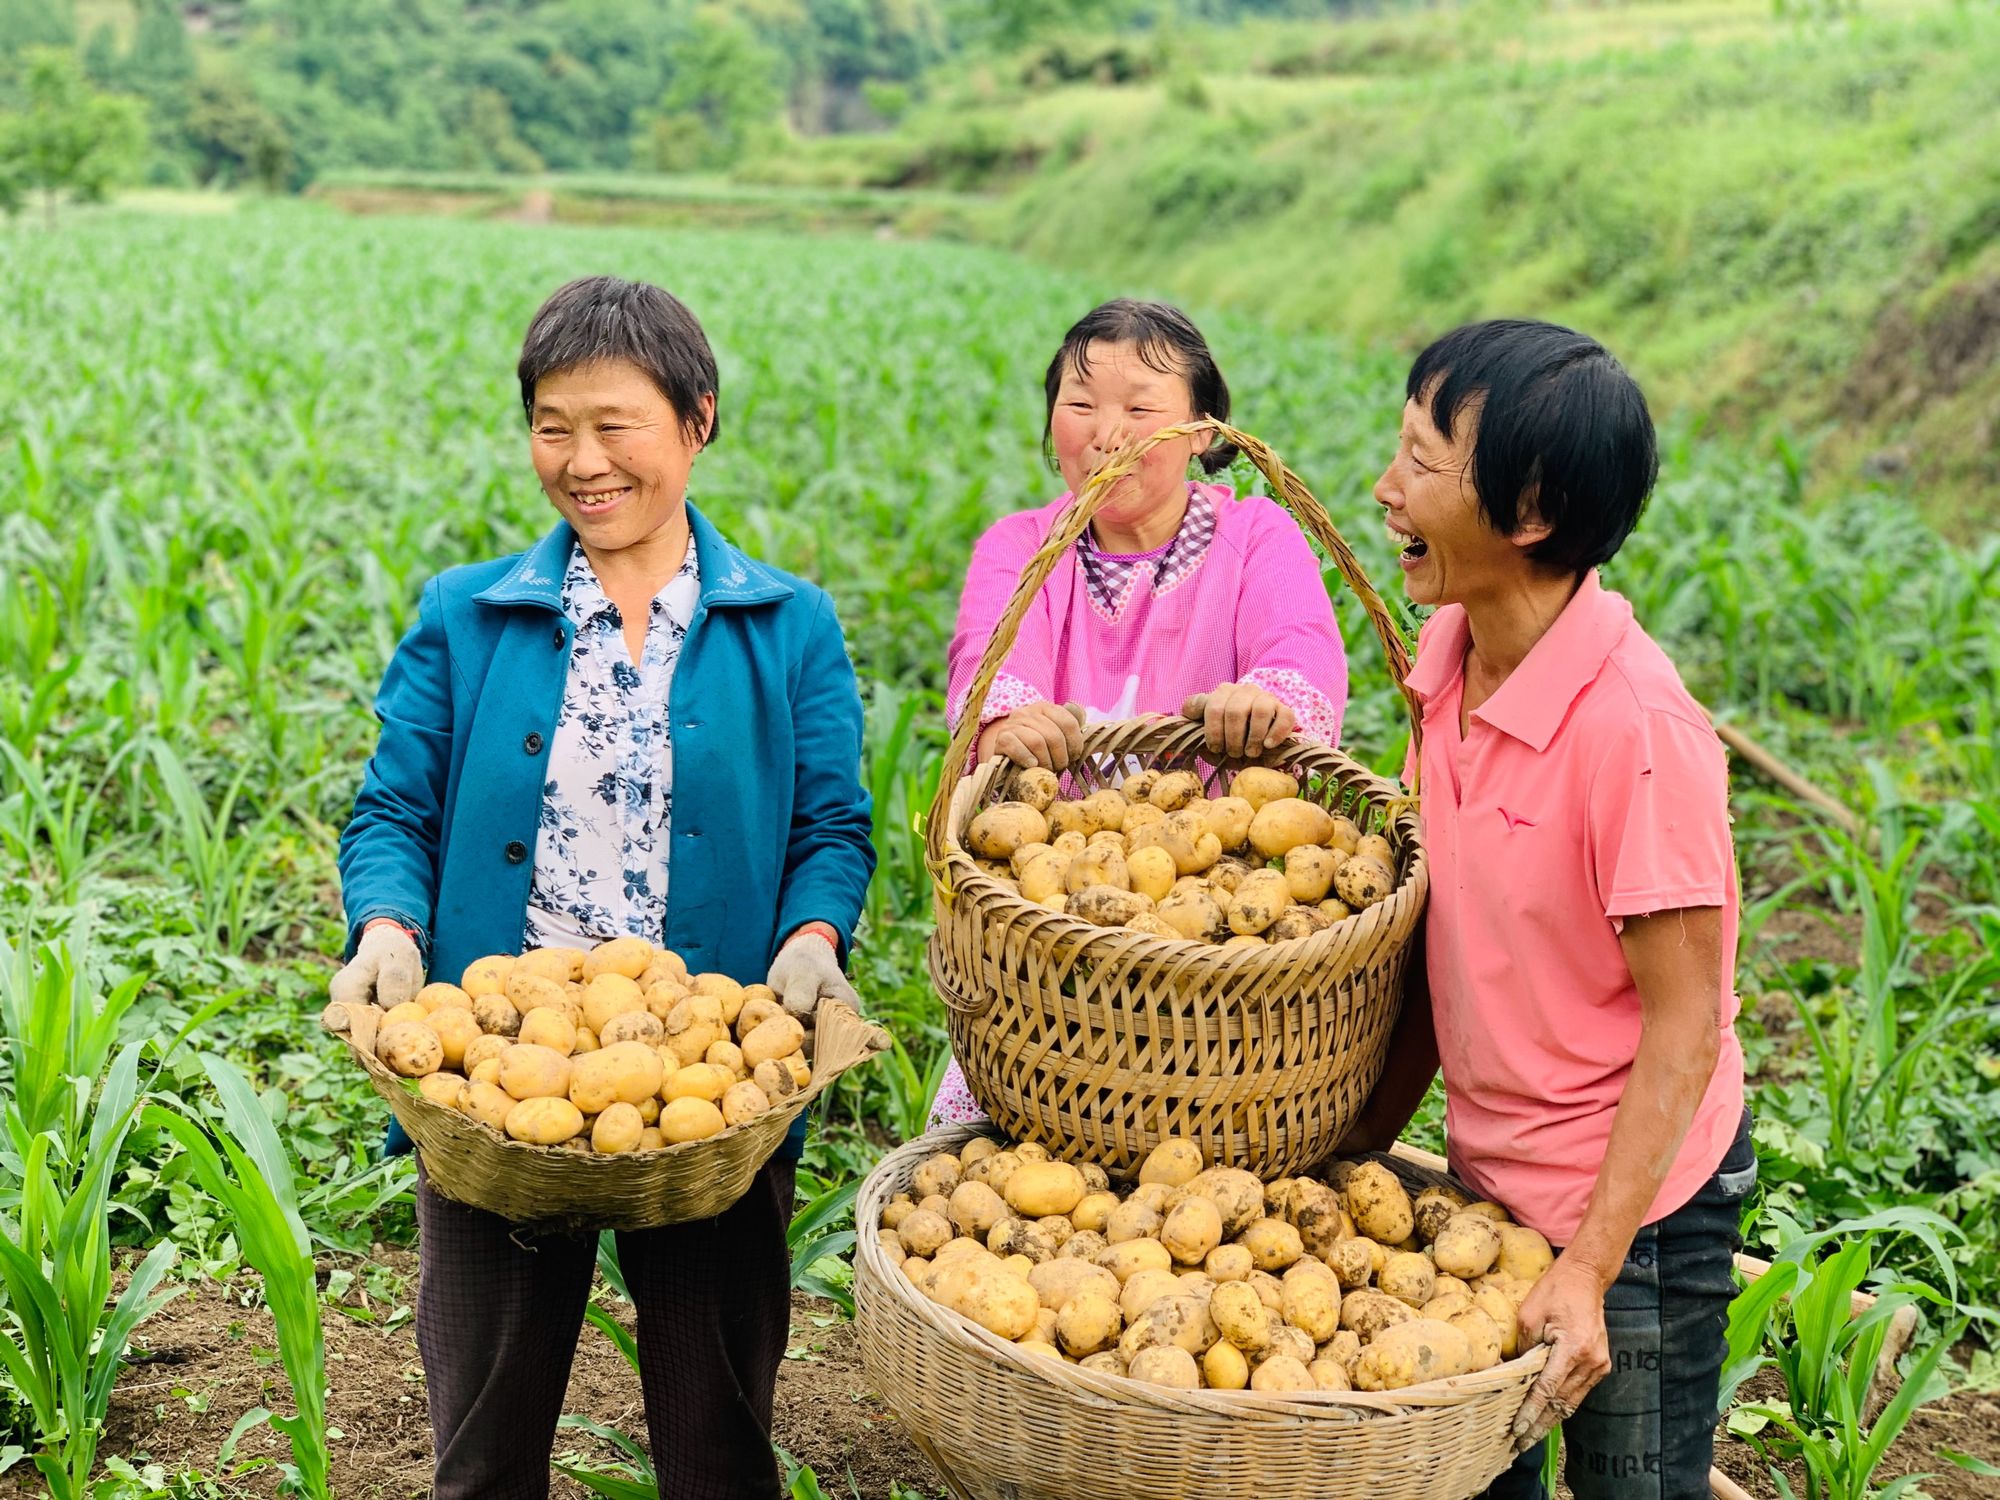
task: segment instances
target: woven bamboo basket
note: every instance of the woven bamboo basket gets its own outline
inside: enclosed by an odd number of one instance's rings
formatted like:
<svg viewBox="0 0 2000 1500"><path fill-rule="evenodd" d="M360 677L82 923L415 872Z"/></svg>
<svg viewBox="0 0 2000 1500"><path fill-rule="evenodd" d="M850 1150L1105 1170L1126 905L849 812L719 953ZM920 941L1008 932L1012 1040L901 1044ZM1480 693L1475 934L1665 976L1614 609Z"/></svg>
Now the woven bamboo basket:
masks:
<svg viewBox="0 0 2000 1500"><path fill-rule="evenodd" d="M865 1182L857 1201L856 1324L864 1363L874 1387L959 1500L1277 1500L1460 1500L1479 1493L1512 1459L1511 1421L1548 1357L1540 1346L1487 1371L1385 1393L1276 1393L1173 1390L1027 1353L923 1295L888 1258L872 1231L892 1194L907 1189L916 1167L933 1152L958 1150L978 1129L953 1126L906 1145L887 1156ZM1392 1153L1376 1156L1413 1189L1451 1179Z"/></svg>
<svg viewBox="0 0 2000 1500"><path fill-rule="evenodd" d="M759 1117L709 1138L642 1153L599 1156L514 1141L463 1114L424 1098L375 1056L375 1036L382 1012L372 1005L334 1003L326 1008L321 1023L344 1041L418 1149L431 1187L444 1196L540 1231L639 1229L715 1217L737 1202L780 1146L794 1120L844 1071L890 1048L888 1034L839 1002L822 1001L810 1036L811 1078L806 1086Z"/></svg>
<svg viewBox="0 0 2000 1500"><path fill-rule="evenodd" d="M1233 949L1097 926L1037 905L978 869L962 841L975 814L1005 797L1012 768L998 757L966 772L982 706L1034 597L1116 483L1149 447L1179 435L1211 431L1239 445L1334 564L1365 608L1416 726L1420 722L1406 686L1409 654L1382 600L1323 508L1263 442L1222 424L1207 422L1163 430L1093 476L1026 568L980 664L954 735L926 832L938 923L928 951L931 976L947 1011L951 1042L975 1098L1008 1134L1127 1172L1168 1135L1196 1140L1210 1159L1276 1177L1304 1170L1327 1156L1378 1080L1400 1004L1403 967L1427 897L1428 873L1412 802L1402 789L1335 749L1293 740L1256 759L1208 763L1200 724L1158 716L1087 726L1082 764L1069 771L1070 796L1115 783L1137 766L1196 770L1212 792L1246 764L1278 767L1300 777L1303 795L1387 838L1396 854L1398 883L1388 898L1320 932L1263 949Z"/></svg>

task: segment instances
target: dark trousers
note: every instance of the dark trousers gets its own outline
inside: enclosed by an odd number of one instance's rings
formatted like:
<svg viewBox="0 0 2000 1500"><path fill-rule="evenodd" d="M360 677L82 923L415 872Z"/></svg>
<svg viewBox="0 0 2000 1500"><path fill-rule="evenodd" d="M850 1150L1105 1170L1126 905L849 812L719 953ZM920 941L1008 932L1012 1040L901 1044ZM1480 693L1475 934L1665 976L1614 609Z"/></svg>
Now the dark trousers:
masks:
<svg viewBox="0 0 2000 1500"><path fill-rule="evenodd" d="M1728 1308L1736 1292L1731 1259L1740 1247L1740 1205L1755 1183L1757 1167L1747 1111L1738 1135L1715 1173L1684 1207L1640 1231L1604 1304L1612 1368L1561 1428L1565 1479L1576 1500L1707 1500ZM1486 1490L1483 1500L1547 1500L1540 1476L1544 1449L1540 1445L1523 1455Z"/></svg>
<svg viewBox="0 0 2000 1500"><path fill-rule="evenodd" d="M617 1235L620 1263L636 1308L638 1356L651 1451L663 1500L774 1500L781 1488L771 1437L774 1384L788 1335L789 1269L786 1235L792 1208L796 1163L772 1161L741 1200L718 1218ZM550 1456L595 1267L596 1235L519 1235L506 1220L435 1195L420 1175L417 1199L421 1250L416 1333L425 1371L436 1456L434 1500L547 1500Z"/></svg>

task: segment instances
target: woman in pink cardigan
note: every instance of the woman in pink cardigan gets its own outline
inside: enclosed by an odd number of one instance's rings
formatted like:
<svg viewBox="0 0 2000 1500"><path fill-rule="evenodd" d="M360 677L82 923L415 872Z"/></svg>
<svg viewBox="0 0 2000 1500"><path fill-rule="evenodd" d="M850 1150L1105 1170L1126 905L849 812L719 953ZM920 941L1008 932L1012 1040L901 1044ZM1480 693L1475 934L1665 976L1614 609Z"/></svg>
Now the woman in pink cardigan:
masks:
<svg viewBox="0 0 2000 1500"><path fill-rule="evenodd" d="M1183 439L1150 449L1136 473L1119 483L1077 543L1057 564L1030 608L983 708L975 755L1062 770L1081 752L1081 724L1153 713L1201 715L1211 751L1219 755L1254 754L1293 735L1336 744L1346 696L1345 656L1317 557L1283 507L1263 497L1236 498L1229 485L1188 480L1192 465L1211 475L1227 466L1237 450ZM949 657L948 714L956 726L984 651L1025 566L1085 478L1118 450L1169 425L1230 415L1229 390L1201 333L1181 311L1161 303L1119 300L1098 307L1071 328L1045 373L1045 451L1069 488L1059 499L997 521L974 546ZM931 1125L983 1119L954 1061L932 1106Z"/></svg>

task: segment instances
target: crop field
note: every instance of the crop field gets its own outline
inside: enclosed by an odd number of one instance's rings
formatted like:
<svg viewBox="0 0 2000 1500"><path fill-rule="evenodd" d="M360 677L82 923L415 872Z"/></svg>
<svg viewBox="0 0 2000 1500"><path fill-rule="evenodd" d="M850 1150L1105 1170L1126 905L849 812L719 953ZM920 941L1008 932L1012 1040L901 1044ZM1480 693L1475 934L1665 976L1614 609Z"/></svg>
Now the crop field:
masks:
<svg viewBox="0 0 2000 1500"><path fill-rule="evenodd" d="M800 1180L793 1356L780 1383L780 1433L800 1494L933 1494L936 1477L864 1392L847 1328L853 1187L887 1146L920 1133L944 1057L944 1025L921 964L930 906L918 827L940 761L942 658L971 541L993 517L1057 492L1039 456L1042 366L1070 320L1113 291L980 249L879 240L351 218L293 203L194 218L105 211L0 235L0 1188L0 1496L421 1495L430 1451L414 1343L413 1168L378 1159L384 1111L317 1021L342 934L333 854L374 736L372 692L429 575L526 545L551 519L528 465L512 366L539 299L568 277L607 270L668 285L703 318L722 360L722 441L697 464L690 493L738 544L831 589L862 677L880 860L855 960L857 984L898 1049L843 1080L819 1120ZM1800 1492L1860 1499L1913 1472L1933 1497L1990 1495L2000 1451L2000 1145L2000 538L1950 545L1899 504L1863 492L1807 508L1808 453L1746 453L1669 418L1663 483L1634 541L1608 572L1705 702L1854 811L1846 826L1738 766L1734 796L1745 905L1740 976L1763 1176L1748 1222L1751 1250L1796 1267L1792 1303L1739 1302L1730 1472L1764 1495L1774 1465ZM1245 428L1267 439L1316 491L1387 592L1395 573L1369 487L1394 445L1403 365L1395 354L1205 317ZM586 1328L559 1453L568 1493L646 1494L636 1379L604 1333ZM1924 1313L1903 1389L1934 1404L1854 1411L1844 1372L1870 1368L1884 1327L1817 1315L1864 1282ZM1358 605L1336 601L1354 672L1351 750L1381 770L1400 767L1407 724Z"/></svg>

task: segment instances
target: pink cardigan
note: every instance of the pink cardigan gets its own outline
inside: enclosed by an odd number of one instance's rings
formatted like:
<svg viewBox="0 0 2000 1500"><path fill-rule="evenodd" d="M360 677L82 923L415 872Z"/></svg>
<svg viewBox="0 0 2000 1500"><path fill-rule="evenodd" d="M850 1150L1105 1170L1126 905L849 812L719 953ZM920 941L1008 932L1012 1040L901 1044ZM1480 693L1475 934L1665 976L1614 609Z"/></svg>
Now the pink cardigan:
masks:
<svg viewBox="0 0 2000 1500"><path fill-rule="evenodd" d="M1270 498L1237 499L1227 485L1207 485L1218 514L1214 538L1192 571L1156 596L1152 591L1154 562L1142 562L1119 616L1107 618L1091 600L1074 547L1061 558L1031 606L980 717L984 724L1036 699L1083 704L1093 721L1153 713L1176 715L1188 697L1229 681L1250 681L1292 708L1302 736L1327 744L1337 743L1347 686L1344 652L1318 559L1287 512ZM983 652L1027 562L1047 537L1071 496L1067 494L1043 507L1003 517L974 546L949 654L947 713L956 726Z"/></svg>

